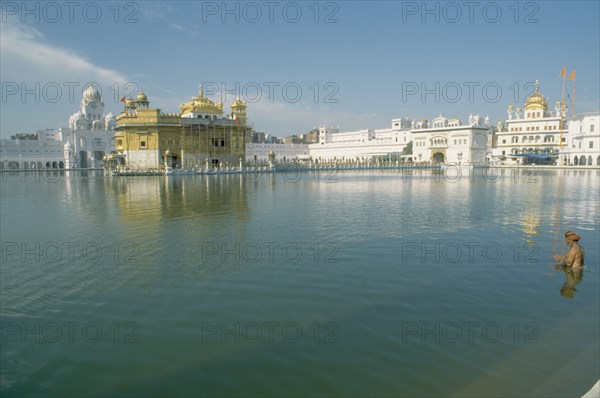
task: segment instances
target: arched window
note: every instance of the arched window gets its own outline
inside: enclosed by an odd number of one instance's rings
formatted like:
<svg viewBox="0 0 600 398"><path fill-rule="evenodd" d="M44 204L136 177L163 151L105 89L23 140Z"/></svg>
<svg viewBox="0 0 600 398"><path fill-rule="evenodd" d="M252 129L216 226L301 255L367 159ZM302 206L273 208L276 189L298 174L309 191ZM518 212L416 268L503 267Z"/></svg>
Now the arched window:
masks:
<svg viewBox="0 0 600 398"><path fill-rule="evenodd" d="M590 154L588 157L588 165L590 165L591 167L592 163L592 158Z"/></svg>
<svg viewBox="0 0 600 398"><path fill-rule="evenodd" d="M573 163L576 167L578 164L578 158L579 157L575 156L573 162Z"/></svg>
<svg viewBox="0 0 600 398"><path fill-rule="evenodd" d="M597 158L597 161L596 163L599 167L600 165L600 154Z"/></svg>
<svg viewBox="0 0 600 398"><path fill-rule="evenodd" d="M581 156L579 161L580 165L585 166L586 164L586 160L585 156Z"/></svg>

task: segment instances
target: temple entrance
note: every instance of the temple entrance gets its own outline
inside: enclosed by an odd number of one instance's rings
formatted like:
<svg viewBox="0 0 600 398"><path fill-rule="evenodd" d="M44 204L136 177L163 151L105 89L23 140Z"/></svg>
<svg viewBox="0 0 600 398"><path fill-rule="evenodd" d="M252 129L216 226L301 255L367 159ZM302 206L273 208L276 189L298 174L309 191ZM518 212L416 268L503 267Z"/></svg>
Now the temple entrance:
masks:
<svg viewBox="0 0 600 398"><path fill-rule="evenodd" d="M440 152L437 152L433 154L432 161L434 163L444 163L445 159L445 158L444 154Z"/></svg>
<svg viewBox="0 0 600 398"><path fill-rule="evenodd" d="M88 162L87 151L80 151L79 156L79 167L82 168L87 168L88 166Z"/></svg>
<svg viewBox="0 0 600 398"><path fill-rule="evenodd" d="M171 153L167 150L163 156L162 155L163 164L167 167L175 168L179 168L180 166L180 159L178 155Z"/></svg>

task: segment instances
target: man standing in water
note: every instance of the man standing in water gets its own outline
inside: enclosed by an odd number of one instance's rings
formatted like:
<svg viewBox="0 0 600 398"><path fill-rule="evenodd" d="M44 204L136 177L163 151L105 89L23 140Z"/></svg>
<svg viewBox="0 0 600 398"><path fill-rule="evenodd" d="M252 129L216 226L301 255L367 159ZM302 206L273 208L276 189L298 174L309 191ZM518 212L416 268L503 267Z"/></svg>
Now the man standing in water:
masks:
<svg viewBox="0 0 600 398"><path fill-rule="evenodd" d="M583 247L579 245L580 236L576 232L567 231L565 234L565 241L569 244L569 249L566 256L556 255L554 257L555 260L559 262L563 265L567 267L577 268L581 268L584 264L584 251Z"/></svg>

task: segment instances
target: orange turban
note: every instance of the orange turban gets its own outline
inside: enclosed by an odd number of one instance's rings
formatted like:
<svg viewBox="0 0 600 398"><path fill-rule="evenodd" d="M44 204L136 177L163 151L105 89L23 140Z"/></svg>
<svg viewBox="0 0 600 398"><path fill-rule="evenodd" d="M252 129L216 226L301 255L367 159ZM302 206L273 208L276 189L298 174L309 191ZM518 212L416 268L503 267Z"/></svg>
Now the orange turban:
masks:
<svg viewBox="0 0 600 398"><path fill-rule="evenodd" d="M564 235L567 240L575 241L579 241L581 237L576 233L575 232L567 231Z"/></svg>

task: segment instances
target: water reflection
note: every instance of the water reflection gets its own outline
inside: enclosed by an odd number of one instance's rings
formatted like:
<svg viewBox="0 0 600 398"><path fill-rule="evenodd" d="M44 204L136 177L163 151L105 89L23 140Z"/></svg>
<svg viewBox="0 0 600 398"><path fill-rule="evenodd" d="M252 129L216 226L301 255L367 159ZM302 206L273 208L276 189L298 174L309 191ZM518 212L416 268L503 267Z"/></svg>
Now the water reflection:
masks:
<svg viewBox="0 0 600 398"><path fill-rule="evenodd" d="M177 176L166 178L161 176L151 177L136 177L128 182L128 178L106 178L104 182L106 189L115 199L121 214L121 220L127 223L144 222L155 222L159 223L176 219L200 219L204 222L214 222L215 216L219 216L244 222L248 220L249 209L246 196L246 181L231 175L218 175L214 176Z"/></svg>
<svg viewBox="0 0 600 398"><path fill-rule="evenodd" d="M566 298L574 298L575 292L577 291L576 287L583 279L583 267L566 267L562 265L556 265L555 268L557 270L565 273L565 281L560 290L560 295Z"/></svg>
<svg viewBox="0 0 600 398"><path fill-rule="evenodd" d="M325 183L326 173L306 173L298 180L292 175L237 176L101 177L56 175L58 181L20 181L21 176L8 176L0 192L0 226L4 241L46 245L49 241L86 243L90 240L102 247L103 257L91 262L80 251L71 259L64 250L61 262L45 262L46 252L22 255L4 252L0 281L2 321L35 322L99 322L105 330L105 344L65 346L76 350L77 362L56 362L71 357L63 344L39 344L30 337L24 345L15 334L7 346L0 384L11 395L75 395L68 380L78 380L97 395L139 386L127 378L131 369L143 368L140 374L160 374L157 382L170 392L197 378L187 378L187 369L202 366L206 377L196 384L210 395L240 395L242 390L224 390L229 385L253 388L263 395L280 395L288 385L297 385L297 395L366 395L438 396L447 391L456 396L480 396L493 390L497 395L510 395L509 389L523 391L555 380L546 376L564 364L564 357L576 352L584 365L569 366L574 385L597 379L598 260L599 190L596 172L568 173L557 171L538 174L536 182L526 183L506 173L495 181L464 176L459 180L374 172L339 172ZM333 345L251 344L252 350L242 350L228 337L226 344L202 345L202 323L224 320L237 322L282 320L298 322L313 342L313 320L340 324L340 342ZM478 337L475 344L440 342L404 343L402 324L431 325L439 320L443 324L470 322L498 324L504 333L497 345ZM587 268L586 285L578 290L583 274L568 268L558 282L549 255L552 243L560 244L565 230L577 230L586 244ZM132 345L112 344L112 324L123 321L140 323L140 343ZM271 262L264 244L297 242L304 251L300 261L286 260L279 249ZM314 242L338 244L337 262L324 262L326 246L315 260ZM534 344L525 344L522 325L538 325L542 338ZM369 364L359 382L348 379L358 364ZM263 247L261 260L252 263L253 247ZM552 394L554 385L527 395L544 396ZM576 295L582 305L572 306L562 298ZM559 384L554 395L575 395ZM140 395L153 392L140 380ZM41 364L40 371L30 372L27 363ZM280 380L282 389L272 389L271 380ZM332 370L324 376L312 371L317 368ZM46 384L50 376L56 382L51 392ZM418 254L406 255L408 247L419 248ZM466 243L476 244L473 259ZM541 277L550 270L555 279ZM529 242L538 251L522 246ZM164 363L174 364L165 373Z"/></svg>

